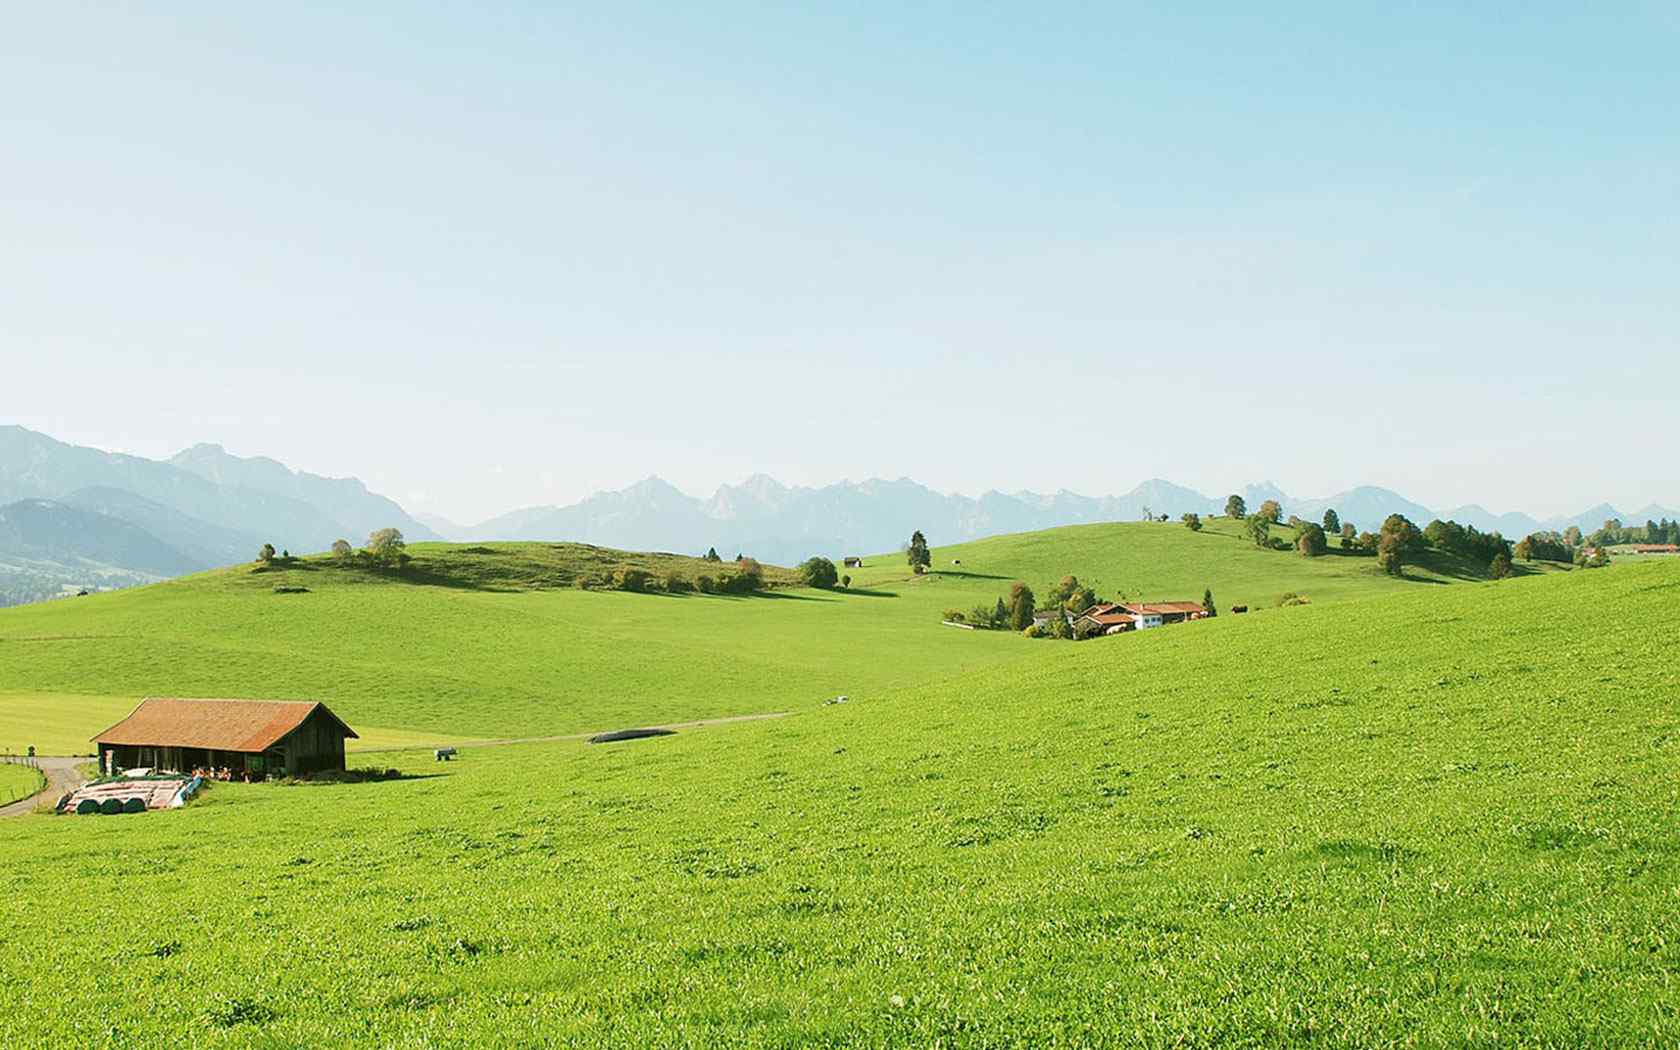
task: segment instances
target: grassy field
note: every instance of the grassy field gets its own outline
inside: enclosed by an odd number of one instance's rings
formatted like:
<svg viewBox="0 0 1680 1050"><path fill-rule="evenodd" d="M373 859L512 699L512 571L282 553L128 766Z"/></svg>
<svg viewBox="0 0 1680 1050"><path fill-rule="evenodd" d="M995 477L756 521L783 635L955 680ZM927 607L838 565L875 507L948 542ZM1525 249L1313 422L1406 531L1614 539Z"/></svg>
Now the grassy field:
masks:
<svg viewBox="0 0 1680 1050"><path fill-rule="evenodd" d="M1257 549L1228 522L1216 521L1197 535L1178 525L1113 524L1073 527L934 549L935 573L912 579L900 554L871 557L849 591L790 589L786 570L766 569L783 588L756 596L637 594L575 590L574 579L630 562L657 574L717 572L719 567L672 555L636 555L558 544L415 545L412 571L401 578L316 557L273 571L244 565L145 588L0 611L0 748L83 753L90 735L119 719L141 695L303 698L323 699L363 733L362 748L492 737L537 736L801 708L841 693L860 698L1022 658L1042 644L1003 634L955 631L938 626L941 609L991 602L1018 578L1041 590L1071 571L1111 596L1199 599L1208 586L1221 606L1269 607L1284 590L1300 591L1318 603L1426 589L1477 578L1480 568L1437 558L1399 582L1377 571L1372 559L1335 554L1317 559ZM275 586L308 588L307 593L275 593Z"/></svg>
<svg viewBox="0 0 1680 1050"><path fill-rule="evenodd" d="M572 743L470 750L446 768L414 755L375 756L417 773L415 779L344 786L219 785L183 812L119 818L26 818L11 826L0 866L0 1044L142 1046L189 1037L194 1045L973 1046L1032 1045L1671 1045L1680 1040L1680 943L1673 932L1679 889L1680 658L1671 642L1680 563L1457 587L1418 587L1377 600L1318 604L1073 645L1027 644L1009 663L782 718L609 747Z"/></svg>
<svg viewBox="0 0 1680 1050"><path fill-rule="evenodd" d="M39 771L31 767L12 763L0 762L0 806L33 795L44 786L44 779Z"/></svg>

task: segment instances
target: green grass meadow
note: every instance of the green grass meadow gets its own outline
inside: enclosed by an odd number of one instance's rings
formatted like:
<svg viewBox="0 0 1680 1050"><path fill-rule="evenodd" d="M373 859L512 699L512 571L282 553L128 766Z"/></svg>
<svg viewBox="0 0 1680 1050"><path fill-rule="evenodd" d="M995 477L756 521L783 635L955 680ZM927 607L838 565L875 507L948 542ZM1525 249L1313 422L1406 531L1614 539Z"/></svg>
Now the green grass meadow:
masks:
<svg viewBox="0 0 1680 1050"><path fill-rule="evenodd" d="M349 785L217 785L185 811L119 818L25 818L9 826L0 864L0 1043L11 1045L749 1046L1672 1045L1680 1040L1680 831L1680 664L1672 642L1680 563L1457 586L1412 586L1369 600L1331 601L1073 645L949 632L954 641L1009 645L1009 659L877 691L840 707L800 703L794 716L608 746L572 742L473 749L448 766L408 752L368 757L412 771L414 779ZM785 615L773 600L719 606Z"/></svg>
<svg viewBox="0 0 1680 1050"><path fill-rule="evenodd" d="M1210 586L1222 610L1245 603L1261 615L1284 591L1299 591L1316 603L1382 596L1477 579L1480 568L1437 557L1397 581L1377 571L1373 559L1335 553L1316 559L1258 549L1225 520L1215 520L1200 534L1174 524L1094 524L935 548L933 574L912 578L900 553L869 557L848 592L792 588L785 570L766 570L778 588L753 596L576 591L573 579L631 562L658 574L717 572L719 567L672 555L632 555L569 544L415 545L412 572L400 578L315 557L281 570L239 566L150 587L0 611L0 749L34 746L43 754L86 753L90 736L114 722L145 695L320 699L362 732L361 748L568 733L797 709L838 694L859 698L1021 659L1048 642L940 627L940 611L991 602L1019 578L1041 591L1072 572L1112 597L1198 600ZM307 593L276 593L274 587L308 587Z"/></svg>
<svg viewBox="0 0 1680 1050"><path fill-rule="evenodd" d="M44 779L39 771L29 766L7 762L0 762L0 806L28 797L39 791L44 784Z"/></svg>

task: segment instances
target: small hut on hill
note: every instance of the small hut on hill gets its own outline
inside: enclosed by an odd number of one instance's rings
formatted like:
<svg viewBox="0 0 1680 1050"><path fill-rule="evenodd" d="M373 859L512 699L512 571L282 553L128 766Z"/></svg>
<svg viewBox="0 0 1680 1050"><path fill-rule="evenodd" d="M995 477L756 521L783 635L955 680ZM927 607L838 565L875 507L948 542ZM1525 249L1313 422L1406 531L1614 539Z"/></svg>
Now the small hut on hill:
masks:
<svg viewBox="0 0 1680 1050"><path fill-rule="evenodd" d="M98 746L101 771L108 774L143 767L187 772L197 768L230 770L236 775L247 773L254 777L345 769L345 740L358 738L356 733L321 703L313 701L269 701L162 698L146 698L128 717L93 738Z"/></svg>

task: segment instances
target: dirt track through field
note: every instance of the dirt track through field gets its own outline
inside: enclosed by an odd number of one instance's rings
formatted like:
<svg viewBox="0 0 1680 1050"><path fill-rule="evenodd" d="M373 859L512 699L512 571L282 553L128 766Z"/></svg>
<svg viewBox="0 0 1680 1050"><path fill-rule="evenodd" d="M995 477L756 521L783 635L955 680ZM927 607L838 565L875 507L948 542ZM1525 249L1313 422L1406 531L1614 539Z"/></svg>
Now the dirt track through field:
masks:
<svg viewBox="0 0 1680 1050"><path fill-rule="evenodd" d="M350 751L349 755L433 750L446 747L454 747L459 749L566 741L587 739L607 730L597 730L587 732L559 735L462 741L458 743L442 743L371 749L365 752ZM770 712L647 726L633 726L617 728L653 729L673 731L787 717L794 712Z"/></svg>
<svg viewBox="0 0 1680 1050"><path fill-rule="evenodd" d="M46 803L55 801L65 793L81 785L86 781L80 770L82 766L92 761L90 757L41 757L37 759L38 766L45 775L47 780L45 788L36 794L0 808L0 818L20 816L32 812L38 807Z"/></svg>

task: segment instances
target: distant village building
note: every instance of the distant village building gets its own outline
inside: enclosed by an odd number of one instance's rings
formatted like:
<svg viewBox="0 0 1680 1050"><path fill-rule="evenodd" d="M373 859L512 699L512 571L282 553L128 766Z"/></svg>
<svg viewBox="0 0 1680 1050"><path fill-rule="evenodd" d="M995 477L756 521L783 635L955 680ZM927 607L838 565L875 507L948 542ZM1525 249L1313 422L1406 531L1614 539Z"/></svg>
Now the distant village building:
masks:
<svg viewBox="0 0 1680 1050"><path fill-rule="evenodd" d="M345 739L357 739L357 734L322 703L311 701L266 701L203 699L147 698L125 719L96 736L101 772L111 774L137 767L186 772L196 769L229 769L235 776L247 773L254 777L345 769Z"/></svg>
<svg viewBox="0 0 1680 1050"><path fill-rule="evenodd" d="M1160 603L1105 603L1094 606L1074 620L1074 626L1088 634L1111 635L1133 630L1152 629L1166 625L1205 618L1206 612L1199 602L1164 602Z"/></svg>
<svg viewBox="0 0 1680 1050"><path fill-rule="evenodd" d="M1670 544L1639 544L1632 547L1635 554L1673 554L1680 553L1680 545Z"/></svg>
<svg viewBox="0 0 1680 1050"><path fill-rule="evenodd" d="M861 557L851 556L843 557L843 567L850 568L860 568L864 566L864 562Z"/></svg>

